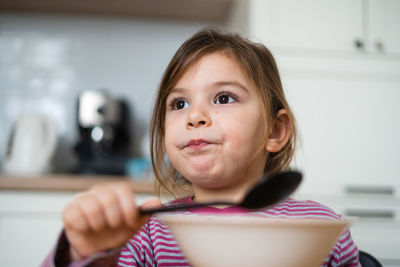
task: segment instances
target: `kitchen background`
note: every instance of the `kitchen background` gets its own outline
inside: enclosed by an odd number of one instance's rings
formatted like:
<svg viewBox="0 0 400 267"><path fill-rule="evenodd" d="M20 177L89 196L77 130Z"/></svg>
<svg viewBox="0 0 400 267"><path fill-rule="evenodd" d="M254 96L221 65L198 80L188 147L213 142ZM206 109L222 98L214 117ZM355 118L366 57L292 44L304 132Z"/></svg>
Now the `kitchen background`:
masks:
<svg viewBox="0 0 400 267"><path fill-rule="evenodd" d="M0 125L2 133L0 137L0 149L3 160L12 125L23 112L39 112L47 115L56 123L59 140L57 155L63 157L56 159L55 171L60 172L68 171L74 163L74 154L71 148L78 142L78 133L76 109L78 96L82 91L103 89L116 98L123 98L129 105L131 114L132 156L139 156L141 143L147 132L154 95L166 65L179 45L205 23L187 22L139 20L134 18L117 18L56 15L52 14L39 15L35 14L3 13L0 18L0 45L2 52L0 57L1 67L1 100Z"/></svg>
<svg viewBox="0 0 400 267"><path fill-rule="evenodd" d="M191 0L145 1L119 1L119 5L107 6L101 0L98 8L60 1L58 7L39 0L39 7L23 0L21 5L10 1L1 1L0 9L0 160L5 180L4 166L13 125L22 113L41 113L52 119L57 129L57 146L51 168L53 173L65 174L74 171L79 161L73 147L80 141L77 114L78 95L88 90L106 90L113 98L125 100L129 107L131 140L129 158L146 158L148 154L146 137L154 95L163 71L173 54L182 42L202 27L212 25L238 32L251 39L262 42L272 50L280 68L287 95L297 117L300 135L300 145L294 166L305 173L305 181L296 196L317 200L348 216L360 217L352 226L353 235L360 248L374 254L387 266L400 266L400 241L394 237L400 236L400 156L400 119L400 1L396 0L282 0L227 0L205 1ZM27 266L28 261L38 264L54 241L60 227L59 213L74 193L61 191L53 192L22 191L4 186L0 191L0 266ZM16 247L26 250L29 257L19 258ZM21 247L28 235L32 242ZM34 240L41 240L41 246Z"/></svg>

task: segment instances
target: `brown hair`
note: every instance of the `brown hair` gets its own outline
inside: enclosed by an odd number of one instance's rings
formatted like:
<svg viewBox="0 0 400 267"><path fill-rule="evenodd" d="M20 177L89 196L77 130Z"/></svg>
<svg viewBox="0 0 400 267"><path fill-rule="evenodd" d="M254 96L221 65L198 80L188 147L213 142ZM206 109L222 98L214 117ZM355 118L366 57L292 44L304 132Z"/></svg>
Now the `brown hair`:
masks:
<svg viewBox="0 0 400 267"><path fill-rule="evenodd" d="M267 130L278 120L277 115L279 110L284 109L288 112L292 123L291 127L292 132L288 142L279 152L268 154L265 168L265 172L271 175L288 167L293 157L296 144L296 132L295 121L284 94L276 62L268 49L263 45L249 41L236 34L225 33L213 28L206 28L196 33L182 44L173 57L165 71L158 90L153 112L150 128L150 143L151 159L156 182L157 191L160 195L162 188L176 197L192 194L190 182L180 176L174 168L165 161L166 154L164 141L165 131L166 99L173 88L190 67L205 55L215 52L221 52L237 62L244 74L257 90L258 95L262 103L265 121L264 138L264 146L260 147L258 154L263 151L269 134Z"/></svg>

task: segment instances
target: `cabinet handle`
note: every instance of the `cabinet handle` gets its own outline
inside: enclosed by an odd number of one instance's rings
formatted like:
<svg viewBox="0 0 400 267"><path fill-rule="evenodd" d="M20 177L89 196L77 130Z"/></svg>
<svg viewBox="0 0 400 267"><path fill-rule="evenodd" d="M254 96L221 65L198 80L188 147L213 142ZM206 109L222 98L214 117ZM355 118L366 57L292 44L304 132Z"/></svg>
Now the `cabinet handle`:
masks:
<svg viewBox="0 0 400 267"><path fill-rule="evenodd" d="M377 50L378 51L382 53L383 53L385 48L383 42L379 41L376 41L375 44L375 46Z"/></svg>
<svg viewBox="0 0 400 267"><path fill-rule="evenodd" d="M395 212L392 210L380 210L360 209L347 209L342 213L346 216L351 217L355 217L373 219L394 219L395 217Z"/></svg>
<svg viewBox="0 0 400 267"><path fill-rule="evenodd" d="M355 38L354 44L357 49L363 50L364 48L364 43L361 39L357 38L356 40Z"/></svg>
<svg viewBox="0 0 400 267"><path fill-rule="evenodd" d="M369 186L351 185L347 185L344 190L346 194L364 194L380 196L394 196L395 192L394 188L390 186Z"/></svg>

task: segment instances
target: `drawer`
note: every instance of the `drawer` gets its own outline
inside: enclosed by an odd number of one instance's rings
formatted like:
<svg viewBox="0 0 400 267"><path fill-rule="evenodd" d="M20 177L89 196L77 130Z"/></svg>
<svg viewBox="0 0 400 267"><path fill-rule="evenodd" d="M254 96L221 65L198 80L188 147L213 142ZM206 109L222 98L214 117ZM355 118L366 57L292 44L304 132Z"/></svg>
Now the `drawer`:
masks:
<svg viewBox="0 0 400 267"><path fill-rule="evenodd" d="M384 219L380 220L356 219L353 223L350 228L352 236L359 249L368 252L374 256L385 266L400 266L400 222Z"/></svg>

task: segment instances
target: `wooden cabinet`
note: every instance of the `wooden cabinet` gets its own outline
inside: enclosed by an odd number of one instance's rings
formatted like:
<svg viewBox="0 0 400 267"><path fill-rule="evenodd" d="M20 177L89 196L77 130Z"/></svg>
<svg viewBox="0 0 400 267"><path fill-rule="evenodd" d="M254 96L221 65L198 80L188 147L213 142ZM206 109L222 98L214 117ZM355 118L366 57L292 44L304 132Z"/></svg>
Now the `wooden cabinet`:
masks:
<svg viewBox="0 0 400 267"><path fill-rule="evenodd" d="M155 19L170 19L220 22L226 20L232 8L233 0L116 0L112 1L102 0L90 1L68 0L39 0L35 1L23 0L13 1L15 0L2 0L0 3L0 10L15 11L57 13L95 15L103 15L150 18Z"/></svg>
<svg viewBox="0 0 400 267"><path fill-rule="evenodd" d="M398 30L400 23L400 2L395 0L355 0L351 1L343 0L306 0L302 1L290 0L256 0L249 2L249 33L250 37L262 42L273 49L292 49L301 51L326 52L359 52L400 54L400 34Z"/></svg>

